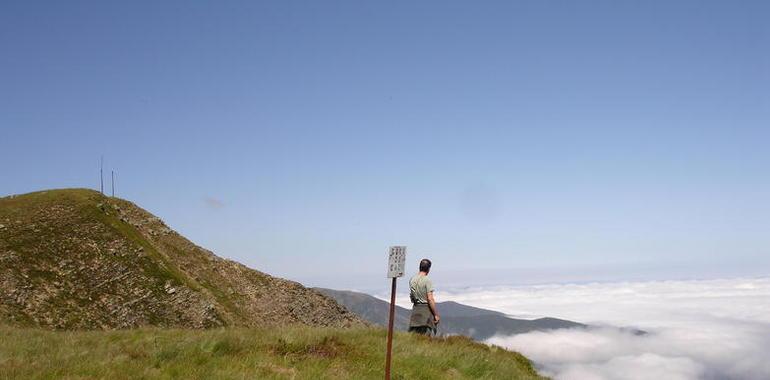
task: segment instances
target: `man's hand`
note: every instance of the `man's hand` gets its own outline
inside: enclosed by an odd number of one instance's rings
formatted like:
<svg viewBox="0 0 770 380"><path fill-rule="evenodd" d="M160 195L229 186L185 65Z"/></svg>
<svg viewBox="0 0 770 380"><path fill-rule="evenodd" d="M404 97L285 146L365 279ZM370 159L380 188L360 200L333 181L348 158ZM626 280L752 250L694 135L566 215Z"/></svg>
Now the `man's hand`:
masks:
<svg viewBox="0 0 770 380"><path fill-rule="evenodd" d="M438 324L440 320L440 317L437 312L432 290L427 295L428 301L428 305L431 312L433 314L434 324Z"/></svg>

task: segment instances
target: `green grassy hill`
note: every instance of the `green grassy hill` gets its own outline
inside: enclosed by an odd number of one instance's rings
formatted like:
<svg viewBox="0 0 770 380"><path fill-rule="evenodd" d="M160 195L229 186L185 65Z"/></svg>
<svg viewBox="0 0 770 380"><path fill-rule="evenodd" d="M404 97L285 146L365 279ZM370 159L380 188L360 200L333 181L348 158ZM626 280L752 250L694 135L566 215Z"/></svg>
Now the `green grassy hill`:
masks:
<svg viewBox="0 0 770 380"><path fill-rule="evenodd" d="M383 375L386 330L378 328L328 328L288 327L265 329L234 328L201 330L147 329L108 331L61 331L0 327L0 379L52 379L69 378L150 379L159 378L208 379L381 379ZM393 379L540 379L528 360L520 354L476 343L464 337L433 339L406 333L397 333L394 340Z"/></svg>
<svg viewBox="0 0 770 380"><path fill-rule="evenodd" d="M0 198L0 323L63 329L108 329L147 326L197 328L224 326L264 326L294 324L341 327L364 324L361 320L331 299L297 283L274 277L222 258L194 244L172 230L158 218L128 201L104 196L96 191L80 189L46 191Z"/></svg>
<svg viewBox="0 0 770 380"><path fill-rule="evenodd" d="M385 331L368 325L329 297L291 281L277 278L214 255L173 231L158 218L130 202L82 189L44 191L0 199L0 379L86 379L99 378L122 379L161 378L203 379L249 379L260 378L299 379L356 379L383 378ZM487 378L525 379L538 378L529 361L519 354L475 343L466 338L432 339L399 332L394 339L394 378L417 379Z"/></svg>

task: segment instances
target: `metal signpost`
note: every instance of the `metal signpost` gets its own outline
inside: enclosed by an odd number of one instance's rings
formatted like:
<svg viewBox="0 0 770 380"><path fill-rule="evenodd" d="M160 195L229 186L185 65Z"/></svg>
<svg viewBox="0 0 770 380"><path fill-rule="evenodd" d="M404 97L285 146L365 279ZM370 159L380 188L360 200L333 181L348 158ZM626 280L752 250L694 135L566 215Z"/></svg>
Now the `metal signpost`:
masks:
<svg viewBox="0 0 770 380"><path fill-rule="evenodd" d="M391 356L395 306L396 283L396 279L404 275L406 252L406 246L391 246L389 250L388 270L387 277L392 279L391 297L390 304L387 340L386 364L385 371L385 379L390 380Z"/></svg>

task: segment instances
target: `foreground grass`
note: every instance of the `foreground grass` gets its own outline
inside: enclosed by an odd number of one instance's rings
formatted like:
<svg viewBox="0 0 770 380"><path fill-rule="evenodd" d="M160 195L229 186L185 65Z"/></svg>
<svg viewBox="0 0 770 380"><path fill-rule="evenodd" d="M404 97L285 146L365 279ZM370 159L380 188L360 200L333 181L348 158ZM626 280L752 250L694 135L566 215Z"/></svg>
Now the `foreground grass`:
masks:
<svg viewBox="0 0 770 380"><path fill-rule="evenodd" d="M0 326L0 379L83 379L90 378L131 379L179 378L190 379L317 379L322 378L345 379L378 379L383 377L386 331L378 328L328 329L301 327L285 327L270 329L249 329L235 328L204 330L175 330L149 329L110 331L75 331L59 332L36 329L24 329ZM512 379L539 379L530 362L520 354L476 343L461 337L434 339L398 332L394 340L393 379L461 379L465 378Z"/></svg>

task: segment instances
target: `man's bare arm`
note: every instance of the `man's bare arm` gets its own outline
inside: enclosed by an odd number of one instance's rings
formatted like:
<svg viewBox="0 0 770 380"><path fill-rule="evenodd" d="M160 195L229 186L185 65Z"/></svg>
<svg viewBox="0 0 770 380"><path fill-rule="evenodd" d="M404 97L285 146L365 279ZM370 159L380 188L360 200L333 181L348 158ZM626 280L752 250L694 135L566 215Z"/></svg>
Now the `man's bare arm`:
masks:
<svg viewBox="0 0 770 380"><path fill-rule="evenodd" d="M428 292L427 296L428 300L428 305L430 310L434 317L434 323L438 323L440 321L440 317L438 313L433 295L433 291L429 292Z"/></svg>

